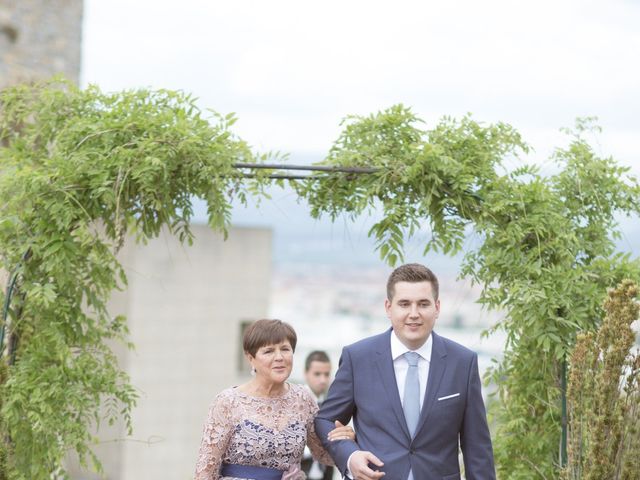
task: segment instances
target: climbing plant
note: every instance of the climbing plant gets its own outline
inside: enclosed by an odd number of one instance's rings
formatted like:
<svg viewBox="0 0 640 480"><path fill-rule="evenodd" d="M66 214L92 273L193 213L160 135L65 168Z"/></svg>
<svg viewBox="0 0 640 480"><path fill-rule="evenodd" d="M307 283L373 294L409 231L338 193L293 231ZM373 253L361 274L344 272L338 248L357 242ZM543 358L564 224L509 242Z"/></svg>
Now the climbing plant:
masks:
<svg viewBox="0 0 640 480"><path fill-rule="evenodd" d="M259 161L243 141L230 132L234 116L203 115L189 95L167 91L128 91L105 95L94 86L82 91L68 84L56 82L32 87L20 86L0 93L0 267L10 274L11 288L0 297L5 308L1 325L3 339L0 363L0 479L48 479L64 473L62 460L69 450L75 450L83 463L100 464L91 452L93 425L123 417L129 430L136 393L105 342L114 339L126 341L126 319L110 316L105 306L112 290L126 288L126 276L115 255L129 233L142 242L158 235L163 226L184 241L191 241L192 197L206 199L210 226L223 233L230 222L230 198L246 199L246 194L260 195L265 175L243 180L232 163Z"/></svg>
<svg viewBox="0 0 640 480"><path fill-rule="evenodd" d="M398 106L375 115L349 118L342 134L328 155L326 163L335 165L380 167L379 173L365 177L340 176L299 185L299 194L308 200L313 217L348 212L354 216L378 206L385 214L370 230L382 257L392 264L402 259L403 240L421 230L428 230L431 236L424 253L433 249L453 254L462 250L465 238L471 239L465 253L461 274L484 287L479 301L488 308L504 311L504 319L492 328L505 330L507 341L503 359L490 371L488 379L498 386L498 398L491 410L494 427L494 446L499 476L504 479L557 478L560 466L562 366L578 331L593 330L602 316L601 301L607 287L615 286L622 278L639 278L639 260L615 251L615 241L619 236L615 214L638 214L640 203L640 190L637 181L611 159L597 156L585 138L593 128L590 120L579 120L568 147L555 151L556 173L546 176L518 159L528 148L514 129L504 124L483 126L467 116L461 120L445 119L430 130L419 129L423 124L408 109Z"/></svg>
<svg viewBox="0 0 640 480"><path fill-rule="evenodd" d="M126 319L110 317L105 304L112 290L126 287L126 277L115 255L128 233L143 242L157 235L164 226L188 243L193 197L206 199L211 228L224 232L230 221L230 200L263 196L271 171L258 169L248 178L233 165L265 161L231 132L234 116L205 115L190 96L178 92L141 90L104 94L94 86L83 90L56 82L4 90L0 95L0 265L9 275L9 287L1 298L6 307L0 326L4 333L0 363L0 479L50 478L51 473L64 474L62 459L68 450L75 450L85 462L99 463L91 454L92 425L123 416L128 425L136 395L105 342L114 338L126 341ZM359 215L376 208L383 216L370 230L382 258L392 265L402 260L404 241L421 230L431 233L424 252L434 249L449 254L466 251L461 274L484 286L480 302L506 314L496 327L507 331L506 355L489 375L499 392L493 411L495 449L501 478L553 478L559 470L561 367L578 331L594 329L601 315L600 296L622 277L639 278L639 262L615 251L616 214L637 214L640 194L636 180L609 158L598 157L584 138L590 125L579 122L569 147L556 151L557 173L546 176L527 164L514 168L529 149L516 131L506 124L484 125L469 117L443 120L430 130L407 108L398 105L368 117L347 117L341 134L322 163L329 166L370 168L370 173L330 172L291 182L299 195L309 203L311 216Z"/></svg>

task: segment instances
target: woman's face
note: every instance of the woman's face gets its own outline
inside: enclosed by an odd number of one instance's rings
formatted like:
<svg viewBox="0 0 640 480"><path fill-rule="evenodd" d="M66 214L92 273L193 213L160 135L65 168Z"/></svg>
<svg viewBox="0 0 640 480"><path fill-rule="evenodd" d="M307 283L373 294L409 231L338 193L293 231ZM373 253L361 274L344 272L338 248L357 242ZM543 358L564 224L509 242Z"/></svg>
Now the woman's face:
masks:
<svg viewBox="0 0 640 480"><path fill-rule="evenodd" d="M293 361L293 349L288 339L281 342L261 347L257 351L255 357L249 356L249 360L256 372L256 377L275 383L284 383L291 373Z"/></svg>

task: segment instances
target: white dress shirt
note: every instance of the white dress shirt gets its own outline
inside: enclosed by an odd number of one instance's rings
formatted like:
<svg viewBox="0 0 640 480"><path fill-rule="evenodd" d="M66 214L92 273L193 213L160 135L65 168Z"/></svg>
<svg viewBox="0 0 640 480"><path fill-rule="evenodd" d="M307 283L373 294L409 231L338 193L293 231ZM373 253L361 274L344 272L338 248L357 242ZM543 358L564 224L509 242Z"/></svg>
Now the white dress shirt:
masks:
<svg viewBox="0 0 640 480"><path fill-rule="evenodd" d="M403 356L405 352L413 351L419 354L420 358L418 362L418 370L420 386L420 406L423 406L427 382L433 342L431 334L425 343L418 350L409 350L398 338L394 331L390 336L391 350L391 355L393 360L395 376L401 401L404 397L404 390L408 368L408 364L406 360Z"/></svg>

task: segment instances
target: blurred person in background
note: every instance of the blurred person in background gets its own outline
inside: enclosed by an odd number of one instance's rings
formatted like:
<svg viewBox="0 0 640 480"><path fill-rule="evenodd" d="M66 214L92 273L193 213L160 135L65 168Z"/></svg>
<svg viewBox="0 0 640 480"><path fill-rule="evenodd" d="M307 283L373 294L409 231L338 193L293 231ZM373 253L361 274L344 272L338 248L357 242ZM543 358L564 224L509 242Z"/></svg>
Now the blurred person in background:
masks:
<svg viewBox="0 0 640 480"><path fill-rule="evenodd" d="M326 352L317 350L311 352L307 357L305 361L305 378L306 384L320 407L324 400L330 384L331 374L331 364L330 359ZM334 468L323 464L313 459L312 455L308 447L306 446L301 464L301 468L306 475L308 480L332 480Z"/></svg>
<svg viewBox="0 0 640 480"><path fill-rule="evenodd" d="M195 480L247 479L262 480L304 480L305 476L300 467L300 463L306 442L315 457L324 463L334 464L315 433L314 418L319 407L307 387L287 382L292 369L294 352L297 341L296 333L290 325L279 320L262 319L253 323L244 331L243 344L245 355L252 368L253 377L245 384L227 389L218 394L211 405L205 425L196 467ZM353 440L355 436L350 426L339 426L328 433L328 440Z"/></svg>

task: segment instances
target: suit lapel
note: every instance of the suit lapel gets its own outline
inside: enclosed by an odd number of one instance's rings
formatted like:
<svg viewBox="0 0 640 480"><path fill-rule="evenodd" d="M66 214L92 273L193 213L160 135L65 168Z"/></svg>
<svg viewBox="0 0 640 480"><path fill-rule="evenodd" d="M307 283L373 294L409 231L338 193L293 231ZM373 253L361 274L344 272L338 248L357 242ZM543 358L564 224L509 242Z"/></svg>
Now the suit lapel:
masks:
<svg viewBox="0 0 640 480"><path fill-rule="evenodd" d="M393 365L393 360L391 356L390 339L391 329L388 334L381 336L382 340L378 345L376 351L376 362L384 388L388 398L388 403L396 416L399 424L407 437L410 438L409 430L407 426L401 401L399 395L398 388Z"/></svg>
<svg viewBox="0 0 640 480"><path fill-rule="evenodd" d="M424 401L416 431L416 435L423 427L433 407L440 384L446 370L446 349L441 338L432 331L433 340L432 351Z"/></svg>

